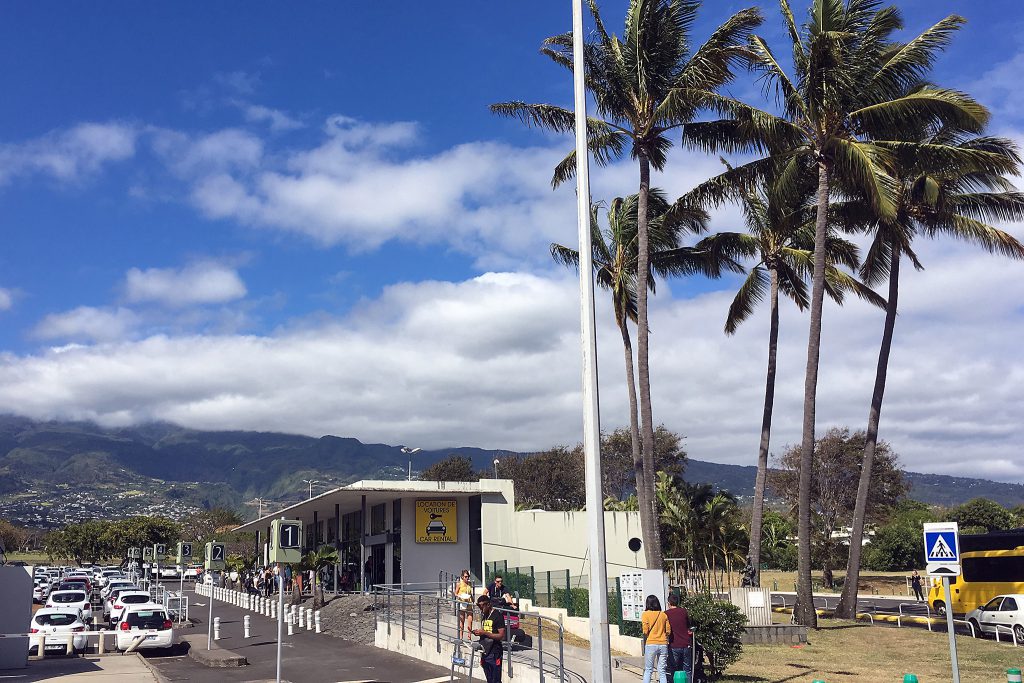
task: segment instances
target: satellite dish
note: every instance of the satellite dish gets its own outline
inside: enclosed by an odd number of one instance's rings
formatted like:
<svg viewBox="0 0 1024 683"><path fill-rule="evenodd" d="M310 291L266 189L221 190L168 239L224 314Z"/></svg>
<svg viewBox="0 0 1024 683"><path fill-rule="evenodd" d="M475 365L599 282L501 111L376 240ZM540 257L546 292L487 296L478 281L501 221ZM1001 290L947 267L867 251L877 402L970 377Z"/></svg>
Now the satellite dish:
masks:
<svg viewBox="0 0 1024 683"><path fill-rule="evenodd" d="M642 546L642 542L640 538L632 537L628 542L628 547L632 552L636 553L640 550Z"/></svg>

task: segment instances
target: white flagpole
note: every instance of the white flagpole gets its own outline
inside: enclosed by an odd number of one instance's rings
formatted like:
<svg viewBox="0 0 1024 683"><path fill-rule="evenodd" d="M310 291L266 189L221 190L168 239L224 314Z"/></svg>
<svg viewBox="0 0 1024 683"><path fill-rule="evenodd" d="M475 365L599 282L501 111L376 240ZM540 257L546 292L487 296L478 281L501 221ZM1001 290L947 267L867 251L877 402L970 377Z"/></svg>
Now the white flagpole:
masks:
<svg viewBox="0 0 1024 683"><path fill-rule="evenodd" d="M591 217L588 150L587 145L585 72L583 56L584 33L582 0L572 0L573 22L574 91L579 254L583 413L584 428L583 439L586 467L585 477L590 567L589 601L592 683L611 683L610 643L607 608L607 575L601 471L598 378L592 254Z"/></svg>

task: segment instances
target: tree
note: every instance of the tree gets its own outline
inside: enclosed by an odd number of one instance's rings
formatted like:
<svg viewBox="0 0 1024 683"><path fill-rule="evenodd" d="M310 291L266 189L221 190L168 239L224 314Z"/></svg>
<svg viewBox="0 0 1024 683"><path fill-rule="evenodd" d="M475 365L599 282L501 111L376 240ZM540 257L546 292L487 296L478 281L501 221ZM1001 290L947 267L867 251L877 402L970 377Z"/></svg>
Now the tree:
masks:
<svg viewBox="0 0 1024 683"><path fill-rule="evenodd" d="M862 431L851 434L849 429L832 428L817 440L812 461L810 498L813 524L809 540L821 562L825 585L832 585L832 570L844 551L844 543L837 538L839 532L850 523L856 502L856 483L859 479L860 457L866 436ZM876 480L872 489L869 509L872 521L882 521L907 491L907 485L897 457L885 442L880 442L878 447ZM799 505L798 483L802 473L803 461L800 447L792 446L786 450L777 463L778 468L769 474L769 487L792 506Z"/></svg>
<svg viewBox="0 0 1024 683"><path fill-rule="evenodd" d="M319 577L322 570L329 567L333 569L340 561L337 549L330 546L325 545L309 553L303 558L303 564L309 569L313 570L313 584L312 588L314 597L313 608L315 610L320 609L324 603L324 599L322 585L319 581Z"/></svg>
<svg viewBox="0 0 1024 683"><path fill-rule="evenodd" d="M684 143L703 149L755 150L765 155L704 183L696 191L711 198L728 196L730 186L780 173L784 183L796 182L804 173L816 174L814 247L804 396L798 514L799 558L796 622L813 627L817 622L811 586L811 476L815 437L816 393L820 351L830 196L838 190L864 199L881 219L895 218L898 187L892 175L893 146L879 143L901 140L898 133L910 125L940 121L967 130L981 130L989 115L980 105L961 93L928 85L915 87L945 44L944 36L964 21L957 16L947 18L908 43L895 42L891 36L903 26L896 7L882 7L878 0L812 0L808 20L799 29L787 0L780 0L784 22L792 45L792 60L796 78L792 80L776 59L765 40L753 35L749 46L767 87L774 89L782 111L781 117L720 96L706 104L726 113L727 119L688 124L684 130ZM921 146L906 142L905 153L921 151Z"/></svg>
<svg viewBox="0 0 1024 683"><path fill-rule="evenodd" d="M420 479L426 481L479 481L479 474L474 470L472 460L467 456L452 454L446 458L431 465L422 471Z"/></svg>
<svg viewBox="0 0 1024 683"><path fill-rule="evenodd" d="M738 195L744 213L747 233L722 232L702 240L696 246L720 255L753 257L757 260L731 302L725 325L726 334L734 334L741 323L751 316L756 305L763 301L767 289L770 317L766 381L752 510L749 556L754 573L751 578L754 586L760 586L761 535L775 389L779 327L779 292L785 293L803 311L808 303L805 280L813 260L813 231L807 225L813 220L812 209L807 203L808 187L784 188L774 178L766 178L761 187L749 189L739 188ZM845 292L850 291L878 306L884 306L884 300L836 265L854 269L860 264L857 247L846 240L832 237L826 240L827 255L825 289L833 300L841 305Z"/></svg>
<svg viewBox="0 0 1024 683"><path fill-rule="evenodd" d="M604 493L622 501L636 494L636 481L633 468L631 429L620 428L603 436L601 446L603 485ZM685 470L687 455L682 446L682 437L668 429L662 424L655 429L655 464L658 471L674 476L682 476Z"/></svg>
<svg viewBox="0 0 1024 683"><path fill-rule="evenodd" d="M782 569L784 564L789 562L786 555L793 546L791 539L795 531L792 522L782 514L772 509L763 514L760 547L760 553L761 563L771 568Z"/></svg>
<svg viewBox="0 0 1024 683"><path fill-rule="evenodd" d="M607 481L608 472L627 474L632 469L633 482L632 489L637 492L641 509L649 506L652 493L638 483L645 480L645 466L642 452L632 345L628 323L637 321L637 270L639 261L637 220L640 195L633 195L625 199L617 198L612 201L607 213L609 229L602 231L599 226L597 204L592 205L592 261L598 285L611 291L614 317L623 343L629 411L629 467L619 458L610 466L604 466L606 448L602 445L603 483L613 485L613 495L622 498L626 484L617 477L612 483ZM728 257L713 259L709 251L680 246L681 231L700 233L706 229L707 213L699 209L677 213L671 223L664 219L668 204L660 190L651 189L648 199L648 238L651 275L648 279L649 290L655 292L655 273L664 276L702 274L708 277L719 277L722 264L740 270L739 266ZM557 262L578 268L579 255L577 250L558 244L551 244L551 255ZM660 470L658 459L658 434L655 433L655 469Z"/></svg>
<svg viewBox="0 0 1024 683"><path fill-rule="evenodd" d="M837 612L848 619L855 616L865 509L873 471L873 463L891 348L897 314L900 267L904 255L919 269L923 268L913 249L914 236L936 237L947 236L974 243L989 251L1017 259L1024 259L1024 246L1009 234L989 225L985 221L1024 220L1024 194L1015 191L1004 175L1019 175L1021 159L1014 144L1007 139L966 135L950 126L928 126L908 136L913 144L927 149L904 154L899 143L890 143L895 159L895 177L899 185L896 215L892 218L876 218L871 208L856 200L840 207L844 219L855 225L864 224L875 234L861 274L868 282L881 282L888 278L888 299L867 426L867 433L851 537L851 553L846 574L854 578L846 584Z"/></svg>
<svg viewBox="0 0 1024 683"><path fill-rule="evenodd" d="M1018 505L1011 511L1014 517L1014 523L1015 527L1020 528L1024 528L1024 505Z"/></svg>
<svg viewBox="0 0 1024 683"><path fill-rule="evenodd" d="M12 524L6 520L0 520L0 555L5 549L7 553L20 550L25 543L29 535L27 530L23 529Z"/></svg>
<svg viewBox="0 0 1024 683"><path fill-rule="evenodd" d="M650 263L649 205L651 168L662 170L667 162L667 152L672 146L668 133L695 119L718 89L733 79L733 68L749 54L743 43L752 29L762 22L757 8L742 10L727 20L697 50L692 49L690 34L700 3L695 0L631 0L627 12L623 39L608 34L594 0L588 2L595 25L597 39L584 45L584 58L587 87L595 101L597 116L588 120L588 148L598 164L605 164L628 152L639 165L639 187L637 203L637 378L639 403L642 471L636 478L647 567L663 566L655 502L654 427L650 393L648 302ZM564 133L574 131L574 112L554 105L514 101L491 105L495 113L518 118L526 124ZM541 51L563 67L573 69L571 32L547 39ZM576 158L571 152L554 170L553 186L574 177Z"/></svg>
<svg viewBox="0 0 1024 683"><path fill-rule="evenodd" d="M542 508L546 510L579 510L585 507L584 475L585 467L582 445L578 445L571 449L560 446L542 452L505 459L502 464L506 476L514 481L518 504L530 508Z"/></svg>
<svg viewBox="0 0 1024 683"><path fill-rule="evenodd" d="M987 533L1015 528L1015 519L1011 512L994 501L984 498L976 498L950 510L947 516L947 520L957 522L962 533Z"/></svg>

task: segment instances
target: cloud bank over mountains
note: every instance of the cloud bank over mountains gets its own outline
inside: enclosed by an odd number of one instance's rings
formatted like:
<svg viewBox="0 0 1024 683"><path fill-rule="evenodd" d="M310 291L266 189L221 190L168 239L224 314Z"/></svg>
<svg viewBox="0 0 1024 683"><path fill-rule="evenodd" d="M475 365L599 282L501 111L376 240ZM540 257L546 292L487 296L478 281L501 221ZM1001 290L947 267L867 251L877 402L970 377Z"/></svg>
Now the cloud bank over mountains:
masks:
<svg viewBox="0 0 1024 683"><path fill-rule="evenodd" d="M114 164L158 164L147 178L174 207L194 211L197 219L301 241L312 251L340 247L357 254L384 250L394 243L423 245L468 256L479 274L470 278L408 281L397 271L391 284L345 313L296 314L268 329L253 324L250 313L262 305L232 259L198 256L174 265L124 264L122 280L110 282L111 299L41 315L31 333L45 344L32 352L0 355L0 410L41 418L91 419L109 425L166 419L196 428L249 429L338 435L431 448L459 445L530 450L577 442L580 431L578 285L571 272L554 269L546 253L549 242L575 240L575 204L572 186L551 191L549 171L569 147L560 137L527 148L485 139L424 152L425 131L413 122L368 123L343 116L329 116L321 131L308 131L292 113L253 105L241 112L252 125L197 132L117 123L84 124L0 148L0 185L42 178L63 183L84 183ZM914 470L1017 480L1024 478L1023 442L1024 365L1018 349L1024 326L1020 294L1021 266L965 246L942 242L920 245L926 272L905 271L881 434ZM652 366L655 420L687 436L686 447L694 458L748 464L755 460L763 395L768 311L760 311L732 338L722 334L724 316L739 280L730 277L718 283L662 282L652 303ZM865 425L882 323L882 312L854 300L825 310L818 427ZM807 318L783 303L774 452L799 439ZM621 345L604 292L598 292L602 417L606 430L628 424ZM654 180L674 195L722 168L716 159L680 153L669 173ZM603 201L635 189L635 170L627 160L594 172L593 197ZM729 207L715 216L715 229L741 229L738 211ZM0 312L12 307L12 290L0 290Z"/></svg>

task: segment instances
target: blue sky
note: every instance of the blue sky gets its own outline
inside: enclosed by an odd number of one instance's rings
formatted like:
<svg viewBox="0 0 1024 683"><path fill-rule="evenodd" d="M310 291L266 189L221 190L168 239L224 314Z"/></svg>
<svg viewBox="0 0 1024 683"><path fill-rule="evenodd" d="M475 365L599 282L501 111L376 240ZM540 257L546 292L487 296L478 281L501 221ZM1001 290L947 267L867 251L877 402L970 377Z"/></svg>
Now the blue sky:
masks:
<svg viewBox="0 0 1024 683"><path fill-rule="evenodd" d="M510 98L570 104L568 73L536 53L542 39L570 26L569 2L530 0L516 3L333 3L222 2L213 4L44 2L5 3L0 9L0 90L0 215L6 239L0 258L0 408L39 417L77 417L113 424L164 418L199 427L267 428L437 447L460 444L529 449L579 439L572 277L548 263L546 244L574 239L572 190L548 191L550 167L572 143L489 115L488 104ZM1022 328L1021 312L1012 302L963 303L977 319L959 350L933 349L935 327L962 323L926 296L964 273L962 253L980 270L965 296L1019 289L1020 269L975 253L934 247L935 271L922 276L920 312L907 302L906 358L934 357L892 387L891 438L909 466L930 471L966 472L962 460L947 452L981 441L990 476L1018 481L1024 474L1012 413L1018 390L943 373L958 359L970 359L1006 382L1024 371L1010 350L1002 357L985 335ZM763 353L758 322L732 342L720 336L720 317L735 282L673 282L660 291L654 323L655 373L662 369L660 421L686 435L692 457L747 463L755 445ZM935 81L971 91L994 110L993 130L1016 137L1022 125L1015 94L1024 56L1016 42L1024 14L1017 2L992 0L982 3L901 1L908 29L920 29L955 11L970 21L936 69ZM834 397L825 388L822 423L860 425L866 410L879 317L868 311L841 311L834 328ZM623 425L620 347L607 328L601 343L605 426ZM717 168L716 160L677 151L660 184L675 195ZM595 200L634 192L635 171L625 162L595 174ZM731 12L750 3L709 1L694 32L699 41ZM933 393L963 393L978 412L969 420L939 399L927 415L914 413ZM784 52L775 3L761 3L767 18L761 34ZM626 1L601 2L606 24L620 29ZM782 412L777 445L793 440L799 415ZM731 91L756 100L759 87L744 73ZM793 316L792 358L799 358L801 321ZM725 210L715 225L735 228L736 213ZM718 370L706 376L686 370L694 365ZM782 386L781 406L799 394Z"/></svg>

